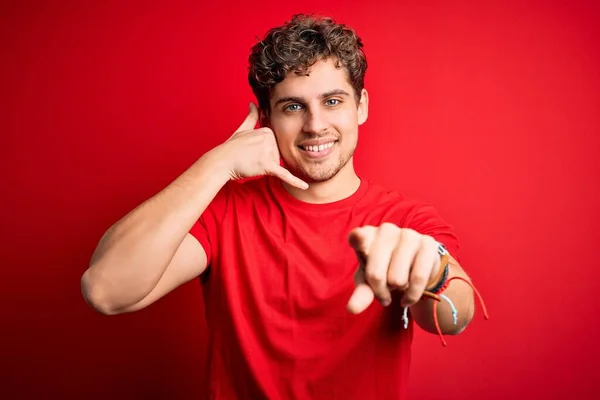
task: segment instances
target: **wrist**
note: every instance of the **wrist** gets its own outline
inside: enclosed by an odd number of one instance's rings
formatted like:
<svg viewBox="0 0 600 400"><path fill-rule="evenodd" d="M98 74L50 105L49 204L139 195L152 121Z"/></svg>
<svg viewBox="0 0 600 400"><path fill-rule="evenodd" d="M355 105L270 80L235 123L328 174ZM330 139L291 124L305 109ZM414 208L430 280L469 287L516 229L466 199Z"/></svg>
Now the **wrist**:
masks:
<svg viewBox="0 0 600 400"><path fill-rule="evenodd" d="M197 161L195 167L199 170L209 174L214 180L224 186L228 181L232 179L233 161L228 155L224 145L219 145L206 153Z"/></svg>
<svg viewBox="0 0 600 400"><path fill-rule="evenodd" d="M439 261L437 264L437 268L433 271L429 281L426 286L425 290L431 293L436 294L442 290L449 277L449 261L450 257L448 252L443 244L437 241L437 252L439 256Z"/></svg>

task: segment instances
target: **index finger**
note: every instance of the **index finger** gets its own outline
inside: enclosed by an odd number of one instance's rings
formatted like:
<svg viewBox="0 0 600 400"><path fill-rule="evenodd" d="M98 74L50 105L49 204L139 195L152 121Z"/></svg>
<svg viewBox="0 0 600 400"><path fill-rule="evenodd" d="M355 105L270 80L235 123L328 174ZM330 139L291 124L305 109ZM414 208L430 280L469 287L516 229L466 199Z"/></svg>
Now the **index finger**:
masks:
<svg viewBox="0 0 600 400"><path fill-rule="evenodd" d="M363 257L367 257L371 246L374 240L377 228L373 226L364 226L357 228L353 229L350 233L348 239L350 246L358 253L356 254Z"/></svg>

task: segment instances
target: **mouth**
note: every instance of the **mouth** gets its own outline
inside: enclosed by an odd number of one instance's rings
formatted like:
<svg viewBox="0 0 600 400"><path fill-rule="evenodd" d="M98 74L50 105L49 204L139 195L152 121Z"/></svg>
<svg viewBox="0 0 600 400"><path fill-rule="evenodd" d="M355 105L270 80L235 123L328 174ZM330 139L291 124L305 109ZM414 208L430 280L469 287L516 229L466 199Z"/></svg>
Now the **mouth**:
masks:
<svg viewBox="0 0 600 400"><path fill-rule="evenodd" d="M298 145L298 148L304 151L317 154L326 152L328 150L333 147L333 145L338 141L333 141L324 144L314 145Z"/></svg>
<svg viewBox="0 0 600 400"><path fill-rule="evenodd" d="M306 158L314 160L327 158L326 157L333 152L334 147L338 142L337 140L324 143L314 143L303 145L298 145L298 150L299 148L301 154Z"/></svg>
<svg viewBox="0 0 600 400"><path fill-rule="evenodd" d="M298 145L298 149L306 151L313 153L317 153L325 151L333 147L333 145L337 143L337 139L327 143L302 145Z"/></svg>

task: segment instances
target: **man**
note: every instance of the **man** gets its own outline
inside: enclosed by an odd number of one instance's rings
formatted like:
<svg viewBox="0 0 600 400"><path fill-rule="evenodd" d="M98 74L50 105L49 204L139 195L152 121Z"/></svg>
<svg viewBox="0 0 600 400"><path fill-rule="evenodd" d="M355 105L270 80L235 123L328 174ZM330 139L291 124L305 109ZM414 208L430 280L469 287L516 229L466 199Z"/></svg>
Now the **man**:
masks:
<svg viewBox="0 0 600 400"><path fill-rule="evenodd" d="M102 314L117 314L143 309L184 283L201 276L210 342L209 375L210 396L216 399L332 399L401 398L405 395L414 322L429 333L458 334L472 319L475 304L469 279L457 261L458 241L450 226L441 219L433 208L359 178L352 163L360 126L367 120L369 99L363 83L367 65L361 40L353 30L330 19L296 16L289 23L273 29L251 50L249 80L260 107L251 106L247 118L227 141L207 153L160 193L144 202L111 227L102 238L82 279L82 291L87 302Z"/></svg>

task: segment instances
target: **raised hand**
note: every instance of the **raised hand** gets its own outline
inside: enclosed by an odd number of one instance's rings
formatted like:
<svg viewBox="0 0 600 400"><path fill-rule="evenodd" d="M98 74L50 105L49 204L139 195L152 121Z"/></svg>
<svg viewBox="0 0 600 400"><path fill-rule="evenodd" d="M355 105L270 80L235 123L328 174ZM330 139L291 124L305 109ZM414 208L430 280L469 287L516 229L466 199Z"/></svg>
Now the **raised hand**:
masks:
<svg viewBox="0 0 600 400"><path fill-rule="evenodd" d="M259 116L258 110L254 104L250 104L250 112L240 126L226 142L219 146L231 163L229 174L231 179L241 179L267 175L275 176L295 187L302 189L308 189L308 184L295 176L280 165L280 155L275 136L273 131L266 127L255 129Z"/></svg>

